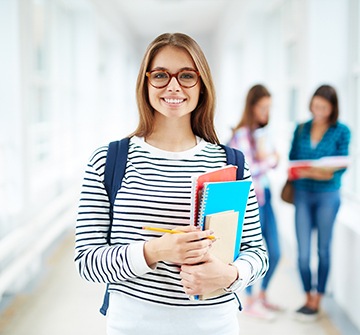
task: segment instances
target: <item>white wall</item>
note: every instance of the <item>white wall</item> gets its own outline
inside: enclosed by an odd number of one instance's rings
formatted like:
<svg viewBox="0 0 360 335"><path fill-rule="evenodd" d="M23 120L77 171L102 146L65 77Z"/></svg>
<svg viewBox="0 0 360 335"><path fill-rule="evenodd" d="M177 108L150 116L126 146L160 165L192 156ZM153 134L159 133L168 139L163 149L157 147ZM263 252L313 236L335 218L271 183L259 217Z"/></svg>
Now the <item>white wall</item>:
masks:
<svg viewBox="0 0 360 335"><path fill-rule="evenodd" d="M18 7L17 2L0 1L0 40L6 48L2 47L0 52L1 56L0 69L1 76L7 80L0 80L0 155L1 159L0 170L0 202L3 208L8 209L0 211L0 234L6 233L14 222L14 214L18 212L22 206L24 200L21 194L13 190L21 190L23 183L23 176L20 167L23 163L23 159L16 160L13 153L17 153L19 157L22 157L22 142L23 134L21 108L21 76L19 67L21 52L19 41L18 12Z"/></svg>
<svg viewBox="0 0 360 335"><path fill-rule="evenodd" d="M134 99L137 68L139 64L127 30L122 25L115 13L102 2L56 0L40 1L0 0L0 43L7 48L1 48L0 72L2 73L0 103L0 199L3 207L0 216L0 304L4 296L18 292L43 270L43 261L48 251L67 229L74 227L76 216L76 206L83 174L88 157L98 147L126 135L133 130L137 117Z"/></svg>

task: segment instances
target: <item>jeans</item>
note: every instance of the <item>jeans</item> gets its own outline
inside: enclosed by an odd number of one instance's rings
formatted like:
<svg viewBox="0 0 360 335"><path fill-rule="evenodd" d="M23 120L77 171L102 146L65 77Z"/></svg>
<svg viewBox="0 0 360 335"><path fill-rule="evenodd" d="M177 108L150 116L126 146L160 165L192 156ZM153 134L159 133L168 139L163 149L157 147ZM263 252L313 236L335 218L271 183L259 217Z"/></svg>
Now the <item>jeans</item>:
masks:
<svg viewBox="0 0 360 335"><path fill-rule="evenodd" d="M313 230L317 231L317 246L318 258L317 281L314 286L319 294L324 294L330 268L331 246L332 234L336 216L340 206L340 195L338 190L331 192L311 192L300 190L295 190L295 226L298 245L298 265L304 291L308 293L312 290L314 277L311 272L311 240Z"/></svg>
<svg viewBox="0 0 360 335"><path fill-rule="evenodd" d="M265 276L262 281L261 286L261 290L265 291L266 290L278 264L280 257L280 248L276 221L273 209L271 203L271 192L269 188L265 188L264 192L264 196L265 200L264 205L260 206L259 209L261 227L262 231L262 235L265 241L267 249L269 260L269 268ZM248 286L246 289L246 293L250 295L252 292L252 286Z"/></svg>

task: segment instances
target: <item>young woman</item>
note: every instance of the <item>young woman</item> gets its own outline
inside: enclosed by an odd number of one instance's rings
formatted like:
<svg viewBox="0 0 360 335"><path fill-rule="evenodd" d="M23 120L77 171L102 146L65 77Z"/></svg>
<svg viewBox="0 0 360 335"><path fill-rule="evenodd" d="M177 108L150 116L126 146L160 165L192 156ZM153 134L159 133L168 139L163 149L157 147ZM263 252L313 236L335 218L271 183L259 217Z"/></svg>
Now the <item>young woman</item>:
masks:
<svg viewBox="0 0 360 335"><path fill-rule="evenodd" d="M220 146L213 125L215 95L213 82L205 56L196 42L186 34L161 34L150 44L144 56L138 76L136 92L140 119L137 129L130 136L129 151L125 173L122 184L115 201L110 245L105 241L109 224L109 200L103 185L107 147L98 148L90 159L86 172L79 206L78 221L76 229L76 262L79 273L86 280L103 283L109 283L110 301L107 324L107 335L136 334L238 334L237 306L233 291L240 291L264 275L267 269L267 255L262 242L256 198L252 187L249 195L239 258L230 264L224 264L209 253L213 240L205 238L213 232L207 230L202 231L190 224L190 200L192 175L224 166L226 162L225 150ZM191 300L191 296L210 292L223 287L227 293L208 300ZM142 229L144 225L161 228L183 230L182 234L162 234ZM251 180L250 171L245 163L244 178Z"/></svg>
<svg viewBox="0 0 360 335"><path fill-rule="evenodd" d="M298 265L301 278L306 297L304 305L296 311L296 317L301 320L314 320L318 315L321 299L325 291L330 267L331 255L330 257L332 233L336 217L340 204L340 196L341 178L346 168L338 170L330 168L314 167L299 170L296 176L300 179L294 180L295 196L295 220L298 249ZM345 156L349 155L350 132L349 128L338 121L339 113L337 93L334 88L328 85L323 85L316 90L310 102L311 119L303 124L296 127L289 155L289 160L298 160L317 159L327 156ZM311 238L313 229L317 232L318 265L316 287L312 287L316 277L312 274L310 265L311 255Z"/></svg>
<svg viewBox="0 0 360 335"><path fill-rule="evenodd" d="M247 94L245 106L242 116L238 124L234 129L229 145L242 151L244 154L250 167L254 185L259 205L261 227L263 236L266 242L269 258L269 269L262 281L259 294L254 295L252 286L246 287L247 300L243 311L250 316L269 320L275 317L274 311L279 311L280 307L269 302L267 295L268 286L278 264L280 257L280 248L276 220L271 202L271 197L270 182L266 173L277 166L279 157L277 153L270 144L271 140L268 135L267 128L271 104L271 95L265 86L259 84L252 87Z"/></svg>

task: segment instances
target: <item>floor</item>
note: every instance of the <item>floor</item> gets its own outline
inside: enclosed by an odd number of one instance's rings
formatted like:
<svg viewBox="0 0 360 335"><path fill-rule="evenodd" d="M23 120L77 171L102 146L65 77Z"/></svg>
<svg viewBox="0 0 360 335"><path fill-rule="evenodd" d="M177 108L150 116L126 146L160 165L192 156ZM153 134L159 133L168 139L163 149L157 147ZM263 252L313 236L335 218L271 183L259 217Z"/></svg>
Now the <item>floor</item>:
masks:
<svg viewBox="0 0 360 335"><path fill-rule="evenodd" d="M47 263L46 271L32 288L23 294L15 298L0 314L0 335L84 335L105 334L105 325L106 319L98 311L102 298L104 286L85 282L77 274L73 261L73 236L71 232L61 241ZM278 314L276 319L270 322L249 318L239 312L240 334L253 335L264 334L271 335L276 334L307 335L360 335L337 306L328 297L324 302L324 308L318 321L310 323L300 323L292 318L292 313L302 302L302 297L293 264L283 259L273 280L269 294L272 299L284 307L285 311Z"/></svg>

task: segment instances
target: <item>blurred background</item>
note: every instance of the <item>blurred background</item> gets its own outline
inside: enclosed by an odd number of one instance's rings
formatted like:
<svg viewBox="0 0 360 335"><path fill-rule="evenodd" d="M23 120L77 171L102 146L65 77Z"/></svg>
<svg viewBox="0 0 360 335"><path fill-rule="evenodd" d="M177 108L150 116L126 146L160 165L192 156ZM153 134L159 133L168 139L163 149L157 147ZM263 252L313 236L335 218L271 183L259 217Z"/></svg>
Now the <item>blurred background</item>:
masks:
<svg viewBox="0 0 360 335"><path fill-rule="evenodd" d="M279 191L286 178L287 155L295 124L310 118L308 106L311 95L319 85L326 83L334 86L339 94L341 119L352 129L351 166L344 176L342 192L342 204L334 234L333 259L327 304L331 322L335 325L324 334L348 334L360 334L360 286L360 218L360 162L359 158L360 100L360 0L0 0L0 292L0 334L31 334L27 322L36 320L50 331L32 326L36 334L105 334L104 319L96 314L104 287L80 281L71 260L73 253L73 234L82 175L88 158L94 149L131 132L137 124L137 112L135 98L135 83L141 60L147 45L162 32L182 32L190 35L200 44L210 64L217 91L216 126L221 142L229 140L231 129L239 120L247 91L253 84L262 83L272 92L271 128L274 142L282 157L280 165L271 175L276 210L284 257L284 284L279 284L279 294L284 300L289 299L288 292L296 295L295 308L302 303L300 283L295 268L295 240L292 206L281 202ZM69 323L76 324L76 320L83 326L88 321L89 330L77 331L72 327L66 328ZM100 324L99 333L91 322ZM309 327L302 332L309 334ZM341 330L345 323L347 331Z"/></svg>

